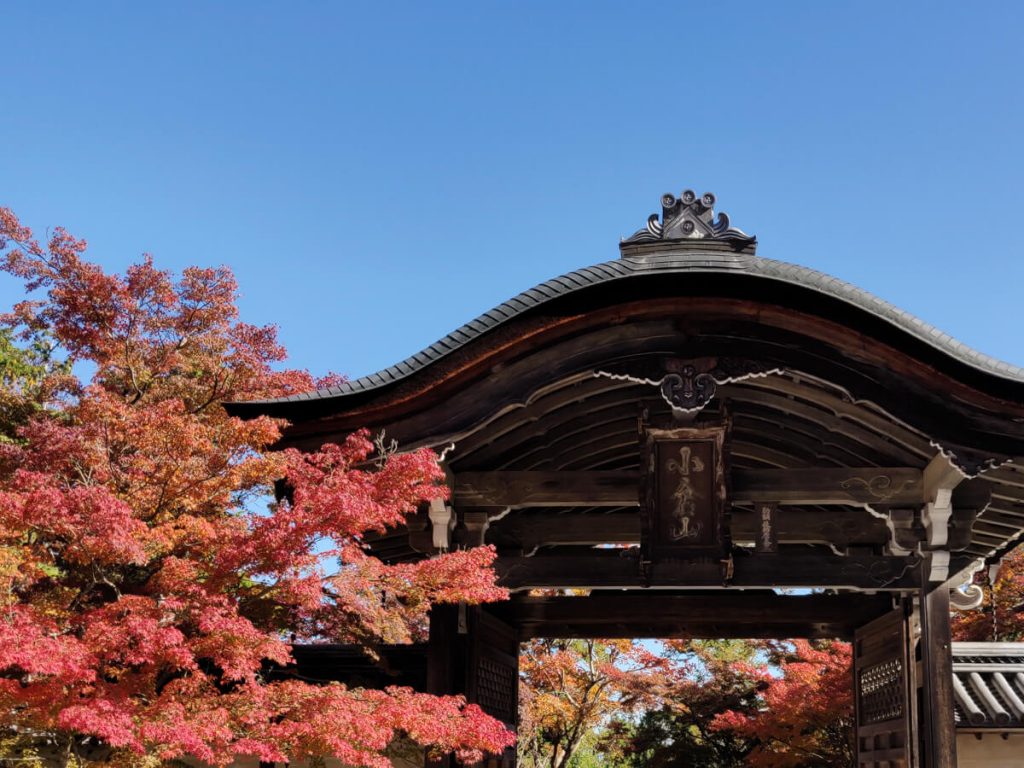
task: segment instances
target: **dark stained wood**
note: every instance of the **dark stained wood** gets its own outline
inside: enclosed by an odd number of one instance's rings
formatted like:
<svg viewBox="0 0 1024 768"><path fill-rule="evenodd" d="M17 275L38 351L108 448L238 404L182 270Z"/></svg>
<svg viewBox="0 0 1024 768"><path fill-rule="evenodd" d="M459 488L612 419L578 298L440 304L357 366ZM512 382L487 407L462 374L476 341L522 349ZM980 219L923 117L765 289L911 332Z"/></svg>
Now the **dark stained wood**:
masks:
<svg viewBox="0 0 1024 768"><path fill-rule="evenodd" d="M924 765L930 768L956 768L957 762L951 644L949 588L941 584L932 590L925 580L921 593L921 603L922 715L924 738ZM927 578L928 569L922 569L922 580Z"/></svg>
<svg viewBox="0 0 1024 768"><path fill-rule="evenodd" d="M585 461L609 447L627 445L635 429L636 402L644 401L668 415L667 406L656 398L651 401L652 388L634 385L631 389L615 392L615 402L606 397L585 398L551 413L536 409L522 426L522 431L503 435L484 447L474 450L472 437L459 446L468 456L466 469L485 468L549 468L548 463L570 458L575 462ZM886 442L862 429L859 433L865 442L858 442L827 427L807 422L803 417L768 409L762 405L733 398L729 388L723 387L720 394L728 398L735 415L733 439L791 454L783 466L812 466L826 460L835 466L900 465L890 457L896 451L911 467L919 461L918 457L887 447ZM820 410L824 424L844 423ZM569 391L580 397L579 385L569 385Z"/></svg>
<svg viewBox="0 0 1024 768"><path fill-rule="evenodd" d="M857 417L863 411L835 398L828 398L825 392L817 394L815 404L785 396L776 389L788 379L773 377L769 379L757 379L729 386L727 390L731 406L735 411L739 405L756 404L777 413L782 424L795 423L818 434L825 433L835 440L841 436L847 444L864 446L876 456L885 458L887 464L912 466L930 457L930 446L925 445L921 453L910 450L895 438L910 439L900 427L882 419L872 420L868 417L867 424L858 423ZM837 405L846 408L839 412Z"/></svg>
<svg viewBox="0 0 1024 768"><path fill-rule="evenodd" d="M301 441L362 426L392 425L391 433L406 444L431 436L443 440L485 419L484 408L493 412L522 402L546 382L597 367L597 362L666 347L685 357L720 354L755 358L840 384L858 400L871 400L906 422L968 455L973 451L1019 452L1020 430L1007 415L1022 412L1021 399L1004 391L992 396L1004 383L957 364L955 376L934 366L950 362L917 341L898 350L886 342L906 342L910 337L892 335L892 325L862 313L853 321L848 306L836 305L823 317L820 303L811 314L774 295L775 306L759 301L722 295L694 297L703 281L694 275L669 277L661 283L638 284L631 303L628 292L599 290L566 299L573 309L546 315L534 313L508 322L420 375L348 398L343 413L332 401L302 400L286 406L234 406L237 413L275 412L293 421L288 440ZM699 328L701 333L678 334L673 346L667 338L646 338L639 326L664 322L670 316L680 328ZM472 397L457 404L457 393ZM424 412L439 405L445 412ZM485 379L495 387L482 388Z"/></svg>
<svg viewBox="0 0 1024 768"><path fill-rule="evenodd" d="M642 426L643 457L641 465L652 469L641 474L641 487L643 491L641 550L644 558L657 561L670 558L721 557L728 549L725 515L728 507L726 468L728 422L713 425L659 428L646 423ZM693 392L684 389L678 394L682 397L693 396Z"/></svg>
<svg viewBox="0 0 1024 768"><path fill-rule="evenodd" d="M884 595L819 595L785 596L771 592L721 591L716 593L678 594L648 591L643 593L621 594L596 593L585 597L526 597L513 599L507 606L498 606L520 630L520 640L539 637L611 638L672 637L715 638L785 638L792 637L852 639L854 629L891 609L891 599Z"/></svg>
<svg viewBox="0 0 1024 768"><path fill-rule="evenodd" d="M585 506L589 507L639 505L639 480L636 472L507 471L503 472L460 472L455 476L454 505L513 507L546 506Z"/></svg>
<svg viewBox="0 0 1024 768"><path fill-rule="evenodd" d="M779 543L778 520L778 505L774 502L760 502L755 505L756 530L755 535L755 550L759 553L777 553Z"/></svg>
<svg viewBox="0 0 1024 768"><path fill-rule="evenodd" d="M370 657L361 646L322 643L292 644L293 663L283 667L272 665L265 672L270 680L283 680L298 678L307 681L323 682L338 681L353 687L383 687L391 685L409 686L417 690L425 690L426 681L427 649L425 644L389 645L378 646L374 649L378 656L376 660Z"/></svg>
<svg viewBox="0 0 1024 768"><path fill-rule="evenodd" d="M499 544L514 543L526 549L546 545L590 545L606 543L633 544L640 542L640 517L635 509L609 512L546 514L540 512L524 513L513 512L490 524L488 531L488 541ZM854 544L883 544L888 541L889 531L885 522L869 514L866 510L837 507L821 510L781 507L776 513L778 539L782 543L831 543L841 548ZM735 542L754 542L759 529L759 520L755 509L734 507L730 515L732 537ZM923 528L916 537L923 535Z"/></svg>
<svg viewBox="0 0 1024 768"><path fill-rule="evenodd" d="M427 657L426 692L437 695L465 694L466 686L466 662L467 650L466 635L458 633L458 606L450 605L435 605L431 608ZM453 755L444 755L426 762L427 768L452 768L457 764Z"/></svg>
<svg viewBox="0 0 1024 768"><path fill-rule="evenodd" d="M732 501L775 501L781 504L881 504L896 505L919 504L923 501L922 494L921 470L909 468L861 467L857 468L822 468L775 470L735 469L732 475Z"/></svg>
<svg viewBox="0 0 1024 768"><path fill-rule="evenodd" d="M544 545L590 545L607 543L634 544L640 542L640 517L637 510L604 513L528 514L518 514L514 512L490 525L487 539L496 543L513 542L526 549Z"/></svg>
<svg viewBox="0 0 1024 768"><path fill-rule="evenodd" d="M500 584L512 590L539 588L636 588L648 585L655 588L716 587L723 584L721 564L716 561L691 562L681 561L656 562L649 566L650 579L641 578L639 557L635 550L616 551L585 550L583 555L561 553L557 556L499 557L496 564ZM820 553L783 551L776 555L735 557L731 586L750 588L801 588L824 587L884 590L908 590L917 586L913 570L918 560L914 557L851 555L846 557Z"/></svg>
<svg viewBox="0 0 1024 768"><path fill-rule="evenodd" d="M853 468L764 469L734 469L731 474L731 501L736 502L776 501L784 505L876 504L881 505L910 505L923 503L920 469L912 468L859 467ZM639 478L635 471L499 471L495 472L462 472L455 475L454 499L456 505L506 507L556 507L560 506L617 507L639 504Z"/></svg>
<svg viewBox="0 0 1024 768"><path fill-rule="evenodd" d="M920 765L915 759L917 751L915 668L907 602L856 630L853 648L854 703L857 768L909 768Z"/></svg>

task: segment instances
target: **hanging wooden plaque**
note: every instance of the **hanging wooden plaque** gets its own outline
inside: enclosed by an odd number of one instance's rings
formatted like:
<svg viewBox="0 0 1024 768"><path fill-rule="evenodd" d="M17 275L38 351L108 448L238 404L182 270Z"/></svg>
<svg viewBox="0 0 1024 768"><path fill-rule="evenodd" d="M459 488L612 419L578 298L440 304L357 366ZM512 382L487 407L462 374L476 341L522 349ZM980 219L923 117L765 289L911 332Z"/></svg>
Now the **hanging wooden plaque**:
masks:
<svg viewBox="0 0 1024 768"><path fill-rule="evenodd" d="M666 429L646 428L644 432L644 487L645 505L644 546L648 559L681 558L720 556L724 546L723 523L727 500L725 457L726 429L723 425Z"/></svg>
<svg viewBox="0 0 1024 768"><path fill-rule="evenodd" d="M760 502L755 505L758 525L755 548L758 553L778 553L778 547L777 504L773 502Z"/></svg>

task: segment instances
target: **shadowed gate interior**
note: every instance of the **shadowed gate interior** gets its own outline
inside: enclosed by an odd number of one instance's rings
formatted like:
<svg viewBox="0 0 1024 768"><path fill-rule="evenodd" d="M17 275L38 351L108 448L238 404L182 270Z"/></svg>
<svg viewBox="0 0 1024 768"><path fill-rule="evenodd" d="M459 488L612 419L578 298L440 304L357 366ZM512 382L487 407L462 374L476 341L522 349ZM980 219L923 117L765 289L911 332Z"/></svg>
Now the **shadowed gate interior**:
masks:
<svg viewBox="0 0 1024 768"><path fill-rule="evenodd" d="M390 650L391 676L435 693L462 693L511 726L516 723L517 643L533 637L828 637L854 640L858 761L861 766L956 766L948 610L971 597L956 588L1018 543L1024 530L1024 371L982 355L866 292L819 273L755 255L756 241L713 212L714 195L663 196L661 213L620 244L620 258L554 279L521 294L390 369L319 392L230 406L239 415L267 414L289 420L284 444L311 449L361 427L384 432L405 450L427 445L445 452L451 498L431 503L403 527L372 539L373 552L388 562L410 561L454 548L495 545L499 577L513 599L488 607L442 606L433 611L427 647ZM300 663L330 675L377 681L341 648L297 648ZM491 760L511 765L512 754Z"/></svg>

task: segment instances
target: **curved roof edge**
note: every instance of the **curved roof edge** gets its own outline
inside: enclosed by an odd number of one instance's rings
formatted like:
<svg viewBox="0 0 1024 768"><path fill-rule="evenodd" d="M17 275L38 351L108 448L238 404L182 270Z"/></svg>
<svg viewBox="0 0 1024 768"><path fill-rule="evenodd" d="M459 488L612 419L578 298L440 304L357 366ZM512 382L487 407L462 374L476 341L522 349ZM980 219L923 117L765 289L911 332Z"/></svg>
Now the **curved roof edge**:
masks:
<svg viewBox="0 0 1024 768"><path fill-rule="evenodd" d="M583 268L549 280L519 294L462 326L420 352L388 368L337 386L268 400L249 401L245 404L298 402L334 398L380 388L407 378L513 318L553 300L590 287L640 275L702 273L738 274L775 280L811 290L871 313L955 360L983 373L1012 382L1024 384L1024 369L975 350L933 326L864 290L842 280L805 267L730 250L711 247L696 251L689 247L668 247L661 245L646 253L642 249L618 259Z"/></svg>

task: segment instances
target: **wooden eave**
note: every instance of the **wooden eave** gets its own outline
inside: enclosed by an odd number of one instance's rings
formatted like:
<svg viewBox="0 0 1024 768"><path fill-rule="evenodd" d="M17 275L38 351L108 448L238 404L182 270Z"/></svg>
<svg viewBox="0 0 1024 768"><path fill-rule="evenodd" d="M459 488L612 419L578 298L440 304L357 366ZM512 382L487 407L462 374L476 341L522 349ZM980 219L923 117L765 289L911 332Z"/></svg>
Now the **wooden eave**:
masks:
<svg viewBox="0 0 1024 768"><path fill-rule="evenodd" d="M966 348L935 329L856 288L816 272L747 254L661 250L580 270L527 291L396 366L336 388L269 401L229 404L230 412L244 417L264 414L289 420L282 444L311 449L357 428L384 429L404 447L456 445L449 462L452 472L637 470L636 418L639 405L669 416L670 411L648 379L665 358L711 360L729 357L756 361L768 373L722 384L707 413L726 405L733 424L734 468L901 467L920 470L942 449L969 474L980 474L991 487L991 502L967 536L962 559L991 556L1016 542L1024 529L1024 371ZM803 543L830 546L880 546L889 532L859 505L822 507L809 503L790 507L791 520L824 519ZM627 525L632 506L564 505L513 510L503 534L498 526L490 534L496 542L513 542L509 531L530 518L617 516L606 528ZM379 550L392 560L416 557L402 530L378 539Z"/></svg>

